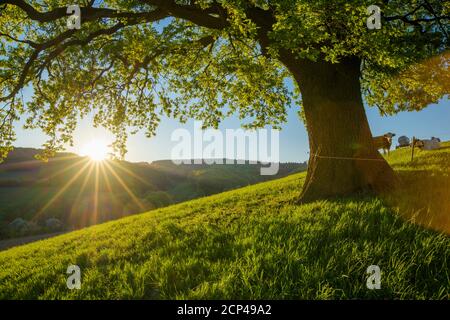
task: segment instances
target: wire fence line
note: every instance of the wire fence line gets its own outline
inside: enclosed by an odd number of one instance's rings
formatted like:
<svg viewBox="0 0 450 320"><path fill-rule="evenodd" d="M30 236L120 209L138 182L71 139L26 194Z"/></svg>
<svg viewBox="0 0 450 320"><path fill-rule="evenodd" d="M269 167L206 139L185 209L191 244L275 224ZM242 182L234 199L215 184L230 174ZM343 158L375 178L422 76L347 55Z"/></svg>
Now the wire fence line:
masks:
<svg viewBox="0 0 450 320"><path fill-rule="evenodd" d="M333 156L329 156L321 155L319 154L321 150L321 145L319 145L316 150L315 154L312 155L312 157L317 158L330 159L339 160L343 160L362 161L379 161L383 162L387 160L384 159L374 158L352 157L345 157Z"/></svg>
<svg viewBox="0 0 450 320"><path fill-rule="evenodd" d="M331 156L313 155L313 157L320 158L328 159L347 160L367 161L385 161L384 159L372 158L368 158L350 157L343 157Z"/></svg>

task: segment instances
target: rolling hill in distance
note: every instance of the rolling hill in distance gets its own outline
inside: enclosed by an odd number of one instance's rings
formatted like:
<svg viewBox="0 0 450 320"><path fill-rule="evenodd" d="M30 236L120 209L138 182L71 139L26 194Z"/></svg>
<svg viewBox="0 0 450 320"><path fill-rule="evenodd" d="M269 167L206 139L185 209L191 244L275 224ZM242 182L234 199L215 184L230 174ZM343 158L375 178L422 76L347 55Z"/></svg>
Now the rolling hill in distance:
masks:
<svg viewBox="0 0 450 320"><path fill-rule="evenodd" d="M186 164L176 165L170 160L155 161L151 163L135 163L124 161L109 160L97 163L72 153L60 153L46 162L34 158L41 150L29 148L15 148L0 167L0 239L55 231L76 229L148 210L245 186L256 183L286 176L306 169L306 163L280 163L278 175L268 176L260 175L260 164ZM57 219L61 225L46 225L47 219ZM20 219L14 229L9 226L15 219Z"/></svg>

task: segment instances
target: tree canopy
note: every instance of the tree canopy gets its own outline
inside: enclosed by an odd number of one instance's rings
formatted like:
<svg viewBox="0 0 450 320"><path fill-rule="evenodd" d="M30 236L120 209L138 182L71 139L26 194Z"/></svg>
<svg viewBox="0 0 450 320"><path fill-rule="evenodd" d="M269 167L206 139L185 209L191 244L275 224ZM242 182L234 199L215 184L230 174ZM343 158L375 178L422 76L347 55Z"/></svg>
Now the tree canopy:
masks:
<svg viewBox="0 0 450 320"><path fill-rule="evenodd" d="M375 2L371 0L270 0L200 0L196 1L156 0L138 0L70 1L81 7L81 29L68 29L67 0L0 0L0 147L4 155L14 140L13 123L26 114L26 128L41 128L50 137L45 146L49 153L72 143L72 134L80 117L93 113L94 123L112 131L117 138L114 146L119 155L124 155L128 127L134 132L144 129L148 136L153 135L162 115L173 117L183 122L190 118L203 120L205 126L216 127L224 117L236 113L248 129L269 125L279 127L286 119L286 109L294 102L301 103L301 91L291 92L286 84L292 76L282 61L282 56L288 55L298 60L326 61L336 63L347 57L358 57L362 62L362 92L368 104L378 106L383 113L390 114L403 110L418 110L450 93L448 45L449 37L450 1L434 0L387 0ZM367 29L368 7L374 3L381 8L381 29Z"/></svg>

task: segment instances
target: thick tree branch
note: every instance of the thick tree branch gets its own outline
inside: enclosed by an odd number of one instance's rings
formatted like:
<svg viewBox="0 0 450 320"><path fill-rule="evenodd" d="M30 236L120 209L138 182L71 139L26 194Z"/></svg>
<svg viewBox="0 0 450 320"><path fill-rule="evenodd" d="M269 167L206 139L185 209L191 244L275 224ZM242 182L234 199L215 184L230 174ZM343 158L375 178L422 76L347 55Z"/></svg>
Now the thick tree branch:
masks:
<svg viewBox="0 0 450 320"><path fill-rule="evenodd" d="M200 8L194 5L181 5L172 0L142 0L142 2L152 6L154 6L167 12L170 16L190 21L197 25L213 29L224 29L230 25L226 19L225 12L217 3L209 8L205 9Z"/></svg>
<svg viewBox="0 0 450 320"><path fill-rule="evenodd" d="M229 25L224 16L225 10L221 10L221 7L217 4L208 9L202 9L196 6L190 5L181 5L177 4L172 0L143 0L142 2L157 8L156 10L149 12L120 12L116 10L107 8L81 7L81 11L82 21L90 21L102 18L127 18L142 19L146 21L153 21L160 20L166 17L171 16L187 20L204 27L216 29L223 29ZM51 22L67 16L67 7L59 7L47 12L40 12L23 0L0 0L0 5L7 4L17 6L27 14L30 19L41 22ZM213 15L220 15L218 17Z"/></svg>
<svg viewBox="0 0 450 320"><path fill-rule="evenodd" d="M91 21L103 18L117 18L140 19L151 22L163 19L168 16L164 11L159 9L148 12L120 12L115 9L87 7L80 7L82 21ZM30 19L41 22L51 22L70 15L67 12L67 7L59 7L47 12L40 12L23 0L0 0L0 5L4 4L13 5L18 7L27 14Z"/></svg>
<svg viewBox="0 0 450 320"><path fill-rule="evenodd" d="M273 30L273 26L276 22L275 18L272 13L273 12L268 11L258 8L250 8L246 10L246 14L253 23L255 23L258 28L257 33L259 42L261 46L262 53L265 55L267 54L267 49L270 44L269 33Z"/></svg>

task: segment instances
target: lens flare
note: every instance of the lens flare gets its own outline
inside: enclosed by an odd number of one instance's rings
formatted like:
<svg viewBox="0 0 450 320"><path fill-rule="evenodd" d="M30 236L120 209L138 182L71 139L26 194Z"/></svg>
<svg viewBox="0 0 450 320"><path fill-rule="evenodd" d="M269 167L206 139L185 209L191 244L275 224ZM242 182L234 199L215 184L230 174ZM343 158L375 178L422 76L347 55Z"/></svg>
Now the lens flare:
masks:
<svg viewBox="0 0 450 320"><path fill-rule="evenodd" d="M81 155L83 156L87 156L92 160L98 162L103 161L107 159L110 152L110 151L109 147L107 143L101 140L92 140L83 147L81 151Z"/></svg>

